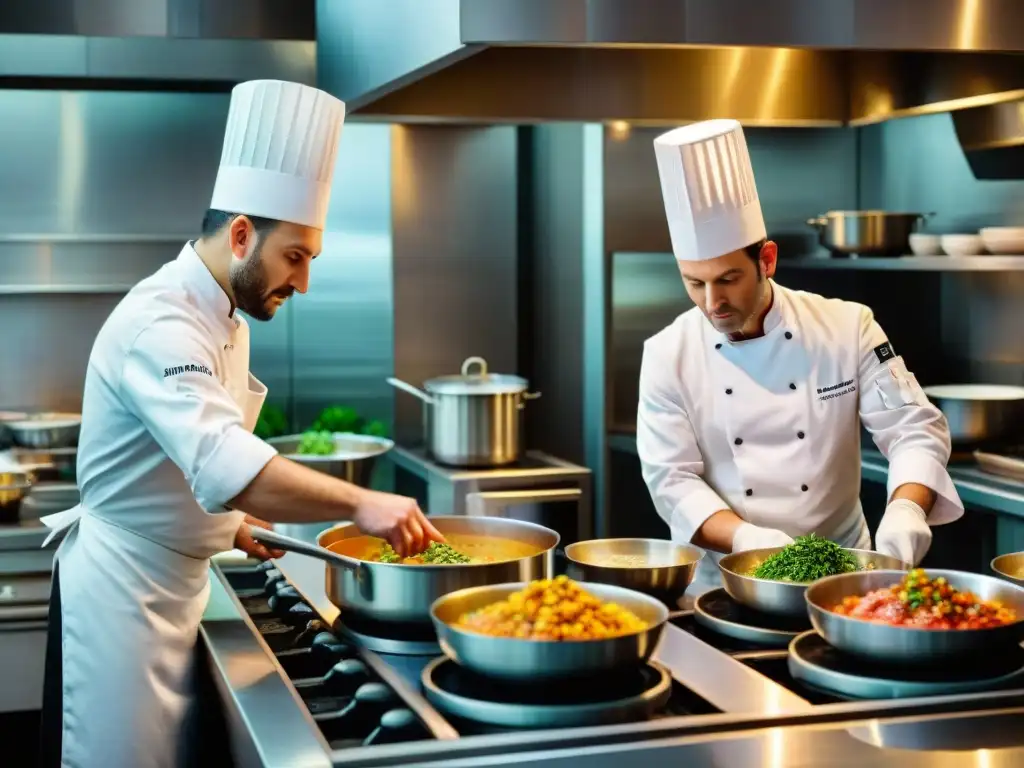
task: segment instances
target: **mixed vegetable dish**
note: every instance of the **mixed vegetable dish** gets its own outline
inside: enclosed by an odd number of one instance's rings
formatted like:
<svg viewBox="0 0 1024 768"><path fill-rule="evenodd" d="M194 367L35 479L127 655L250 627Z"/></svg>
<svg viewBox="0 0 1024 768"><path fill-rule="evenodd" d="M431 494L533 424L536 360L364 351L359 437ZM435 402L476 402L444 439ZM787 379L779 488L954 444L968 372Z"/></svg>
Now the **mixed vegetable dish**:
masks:
<svg viewBox="0 0 1024 768"><path fill-rule="evenodd" d="M600 600L563 575L554 579L533 581L523 590L512 593L505 599L461 616L455 626L489 636L551 641L577 641L609 638L637 633L648 628L647 623L622 606Z"/></svg>
<svg viewBox="0 0 1024 768"><path fill-rule="evenodd" d="M753 569L748 575L764 580L804 583L811 582L825 577L859 570L860 566L854 556L834 542L812 534L798 538L791 544L766 559Z"/></svg>
<svg viewBox="0 0 1024 768"><path fill-rule="evenodd" d="M1016 612L996 601L983 600L971 592L958 590L942 577L930 579L922 569L915 569L908 572L902 581L889 587L876 590L862 596L849 596L833 608L834 612L848 617L910 628L956 630L992 628L1012 623L1017 620Z"/></svg>

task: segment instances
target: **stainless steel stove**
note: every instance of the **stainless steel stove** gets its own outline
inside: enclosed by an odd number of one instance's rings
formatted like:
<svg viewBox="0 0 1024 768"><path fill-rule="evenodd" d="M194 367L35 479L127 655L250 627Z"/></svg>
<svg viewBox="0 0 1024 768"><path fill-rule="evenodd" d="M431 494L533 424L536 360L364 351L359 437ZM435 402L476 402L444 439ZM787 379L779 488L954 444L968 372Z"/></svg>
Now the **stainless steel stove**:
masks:
<svg viewBox="0 0 1024 768"><path fill-rule="evenodd" d="M414 627L392 629L338 617L329 622L319 615L279 568L270 563L252 567L222 566L223 575L262 639L293 686L332 750L539 728L585 726L717 712L721 710L681 684L666 667L656 664L559 689L503 685L479 678L444 658L432 630Z"/></svg>
<svg viewBox="0 0 1024 768"><path fill-rule="evenodd" d="M563 545L590 538L593 534L592 484L590 470L540 452L526 452L521 460L514 465L491 469L450 467L436 462L424 447L396 447L385 455L395 468L395 492L415 498L428 514L453 515L503 516L537 523L559 531Z"/></svg>
<svg viewBox="0 0 1024 768"><path fill-rule="evenodd" d="M870 700L833 690L801 673L788 649L772 649L724 635L698 623L692 611L676 612L649 666L569 686L511 687L475 677L440 655L427 636L380 635L379 628L347 619L325 597L323 564L296 554L268 564L217 565L210 607L200 629L224 704L237 765L285 766L475 765L534 760L541 752L635 744L637 750L652 740L745 728L779 728L792 723L822 723L877 716L903 717L988 710L1024 705L1023 689L944 693L926 680L931 689L908 698L872 689ZM811 640L798 654L827 669L827 654ZM861 669L832 670L864 677Z"/></svg>

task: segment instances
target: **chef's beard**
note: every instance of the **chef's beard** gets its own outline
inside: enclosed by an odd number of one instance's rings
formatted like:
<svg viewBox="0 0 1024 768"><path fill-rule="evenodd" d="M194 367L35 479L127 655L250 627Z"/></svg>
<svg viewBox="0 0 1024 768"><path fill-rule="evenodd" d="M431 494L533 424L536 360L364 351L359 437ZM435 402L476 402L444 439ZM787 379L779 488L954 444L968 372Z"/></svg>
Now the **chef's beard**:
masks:
<svg viewBox="0 0 1024 768"><path fill-rule="evenodd" d="M272 319L279 305L272 300L276 298L287 299L292 295L293 289L268 290L266 273L262 261L262 242L258 242L253 252L247 260L232 265L229 278L236 306L256 321L268 321Z"/></svg>

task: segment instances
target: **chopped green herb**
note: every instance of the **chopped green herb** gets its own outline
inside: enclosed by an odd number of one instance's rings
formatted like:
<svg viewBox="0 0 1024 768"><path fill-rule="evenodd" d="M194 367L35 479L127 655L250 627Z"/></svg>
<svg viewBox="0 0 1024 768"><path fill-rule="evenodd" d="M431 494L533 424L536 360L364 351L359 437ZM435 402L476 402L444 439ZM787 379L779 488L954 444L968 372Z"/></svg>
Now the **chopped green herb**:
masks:
<svg viewBox="0 0 1024 768"><path fill-rule="evenodd" d="M465 564L471 562L471 558L458 552L446 543L432 542L420 556L424 563L435 564ZM402 559L389 544L385 543L381 547L380 563L398 563Z"/></svg>
<svg viewBox="0 0 1024 768"><path fill-rule="evenodd" d="M311 431L304 432L301 436L297 452L303 455L313 455L328 456L334 453L336 449L334 437L332 433L328 431Z"/></svg>
<svg viewBox="0 0 1024 768"><path fill-rule="evenodd" d="M804 583L813 581L828 576L856 571L860 568L855 558L843 548L831 541L812 534L807 536L797 538L794 542L765 560L749 574L758 579Z"/></svg>

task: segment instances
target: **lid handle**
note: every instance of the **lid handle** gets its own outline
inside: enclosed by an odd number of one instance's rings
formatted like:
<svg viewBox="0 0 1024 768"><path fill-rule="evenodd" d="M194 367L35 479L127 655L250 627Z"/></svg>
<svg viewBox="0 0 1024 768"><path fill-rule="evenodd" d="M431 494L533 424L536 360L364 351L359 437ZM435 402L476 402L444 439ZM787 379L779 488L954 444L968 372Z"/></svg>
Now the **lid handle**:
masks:
<svg viewBox="0 0 1024 768"><path fill-rule="evenodd" d="M488 372L487 361L483 358L478 356L474 356L466 359L463 363L461 369L461 374L464 376L476 375L481 376L486 376ZM471 370L473 366L477 366L478 369L474 374Z"/></svg>

